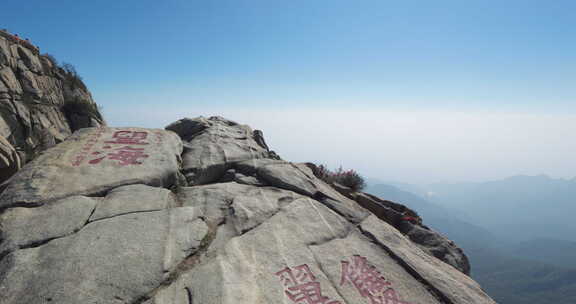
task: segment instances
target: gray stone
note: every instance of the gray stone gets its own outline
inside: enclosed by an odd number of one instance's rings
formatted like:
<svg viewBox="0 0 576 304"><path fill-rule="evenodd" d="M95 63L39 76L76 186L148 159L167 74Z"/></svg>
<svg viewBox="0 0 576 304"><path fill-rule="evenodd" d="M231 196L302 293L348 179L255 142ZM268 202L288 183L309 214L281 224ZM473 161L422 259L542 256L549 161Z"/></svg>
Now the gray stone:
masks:
<svg viewBox="0 0 576 304"><path fill-rule="evenodd" d="M230 214L234 214L229 223L233 224L237 234L241 234L250 229L260 224L277 212L282 207L297 199L306 198L296 193L272 187L259 187L231 182L180 188L178 200L185 206L191 206L197 208L204 218L211 222L218 224L223 223Z"/></svg>
<svg viewBox="0 0 576 304"><path fill-rule="evenodd" d="M248 174L255 174L259 179L272 186L288 190L317 199L352 222L358 223L369 214L355 202L343 196L331 187L314 176L309 168L304 164L295 164L280 160L262 159L253 159L241 162L235 165L238 171Z"/></svg>
<svg viewBox="0 0 576 304"><path fill-rule="evenodd" d="M96 127L106 124L92 112L79 116L68 113L62 106L71 102L80 100L88 104L95 105L91 95L83 85L79 85L78 79L63 76L59 67L53 65L51 61L45 56L40 56L36 50L18 43L11 35L0 31L0 133L18 152L22 164L26 163L54 144L63 140L80 127ZM72 83L76 84L74 89L71 89Z"/></svg>
<svg viewBox="0 0 576 304"><path fill-rule="evenodd" d="M253 133L253 137L256 142L263 148L267 150L269 150L269 148L265 141L263 134L264 133L260 130L254 130Z"/></svg>
<svg viewBox="0 0 576 304"><path fill-rule="evenodd" d="M194 136L198 134L212 125L209 120L203 117L199 117L195 119L187 118L181 119L167 126L165 129L172 131L179 135L183 140L187 141L191 140Z"/></svg>
<svg viewBox="0 0 576 304"><path fill-rule="evenodd" d="M0 79L4 84L12 93L21 94L22 92L22 88L15 75L11 68L7 67L3 67L0 71Z"/></svg>
<svg viewBox="0 0 576 304"><path fill-rule="evenodd" d="M445 298L445 302L451 301L453 303L495 303L480 287L476 282L455 268L424 252L415 244L390 225L383 225L381 221L374 216L370 216L361 223L361 230L375 242L393 254L397 260L401 260L405 268L411 271L427 285Z"/></svg>
<svg viewBox="0 0 576 304"><path fill-rule="evenodd" d="M197 185L214 182L221 178L224 174L234 163L250 159L263 158L268 156L268 151L259 145L254 139L252 135L253 131L247 126L238 124L220 117L211 117L208 119L200 117L195 119L183 119L167 127L167 129L175 130L187 143L183 156L183 165L184 173L189 184L193 185Z"/></svg>
<svg viewBox="0 0 576 304"><path fill-rule="evenodd" d="M196 207L203 218L204 218L209 222L219 224L223 222L229 212L229 206L235 196L239 193L243 193L248 191L253 188L248 186L235 183L220 183L218 184L213 184L180 188L178 194L178 201L181 202L183 206L189 206Z"/></svg>
<svg viewBox="0 0 576 304"><path fill-rule="evenodd" d="M433 295L426 286L413 277L411 273L405 269L389 254L376 245L368 241L357 230L343 238L338 238L322 244L309 246L319 267L340 295L345 299L346 303L370 303L367 298L362 296L359 289L351 281L357 276L357 272L350 271L354 266L365 265L367 269L372 266L374 271L383 277L382 283L387 285L382 287L390 292L389 296L394 295L400 302L396 303L444 303ZM381 303L395 303L391 300ZM348 271L344 270L347 264ZM351 276L347 275L351 272Z"/></svg>
<svg viewBox="0 0 576 304"><path fill-rule="evenodd" d="M94 212L90 218L90 221L93 221L120 215L137 212L157 211L177 206L172 192L166 189L147 186L140 184L119 187L112 190L98 204Z"/></svg>
<svg viewBox="0 0 576 304"><path fill-rule="evenodd" d="M7 57L8 58L12 57L8 41L5 38L1 37L0 38L0 58L4 58L6 61L0 62L0 64L7 64Z"/></svg>
<svg viewBox="0 0 576 304"><path fill-rule="evenodd" d="M270 184L280 188L289 190L312 197L316 194L318 190L314 182L302 172L295 167L292 163L281 161L259 160L250 160L242 163L239 167L248 166L252 167L250 171L255 170L260 178Z"/></svg>
<svg viewBox="0 0 576 304"><path fill-rule="evenodd" d="M19 45L17 51L19 55L18 57L19 57L24 63L27 69L35 73L38 73L42 71L42 65L37 55L32 53L30 50L24 47L20 46Z"/></svg>
<svg viewBox="0 0 576 304"><path fill-rule="evenodd" d="M38 208L25 208L21 207L9 209L0 216L0 221L2 228L0 247L0 256L15 249L27 247L71 234L79 230L87 223L91 213L96 205L96 201L92 199L80 196L67 198Z"/></svg>
<svg viewBox="0 0 576 304"><path fill-rule="evenodd" d="M257 186L266 186L269 185L257 178L258 177L252 176L247 176L240 173L235 173L233 179L236 182L242 184Z"/></svg>
<svg viewBox="0 0 576 304"><path fill-rule="evenodd" d="M5 85L2 79L0 79L0 93L5 94L7 94L9 92L9 88ZM9 94L8 96L4 95L3 94L3 99L7 99L9 98Z"/></svg>
<svg viewBox="0 0 576 304"><path fill-rule="evenodd" d="M399 230L424 251L454 267L460 271L468 275L470 274L471 267L468 259L461 248L457 247L454 242L448 239L440 233L429 228L430 227L415 224L408 222L404 222L400 225Z"/></svg>
<svg viewBox="0 0 576 304"><path fill-rule="evenodd" d="M54 240L40 247L15 251L0 261L0 291L3 303L42 303L51 302L64 304L89 303L132 303L167 280L167 274L173 270L198 248L207 231L207 227L195 216L192 208L178 208L160 211L129 214L96 221L87 225L77 233L71 236Z"/></svg>
<svg viewBox="0 0 576 304"><path fill-rule="evenodd" d="M334 239L346 237L352 226L323 205L305 197L296 200L287 205L265 222L249 232L231 239L211 256L205 259L191 271L185 272L171 285L160 290L153 299L153 303L184 303L190 293L193 303L213 304L220 303L291 303L284 292L284 287L276 273L284 268L307 264L319 281L324 296L346 303L339 295L318 266L313 254L308 246L314 244L320 244Z"/></svg>
<svg viewBox="0 0 576 304"><path fill-rule="evenodd" d="M182 147L180 139L172 132L162 130L131 128L86 128L77 132L66 141L50 149L22 168L12 179L0 196L0 209L17 205L37 206L47 201L74 195L90 195L102 193L119 186L131 184L144 184L153 186L168 187L175 184L180 167L179 160Z"/></svg>
<svg viewBox="0 0 576 304"><path fill-rule="evenodd" d="M355 192L348 188L341 185L336 184L332 187L344 195L354 200L363 207L369 210L380 219L388 223L407 236L424 251L437 258L451 265L465 274L470 274L470 264L468 259L462 250L451 241L441 234L423 225L422 220L415 211L401 204L382 199L371 194L360 192ZM413 220L405 220L405 217L411 218Z"/></svg>
<svg viewBox="0 0 576 304"><path fill-rule="evenodd" d="M22 164L20 158L18 154L12 145L2 136L0 136L0 184L6 180L10 177L20 169Z"/></svg>

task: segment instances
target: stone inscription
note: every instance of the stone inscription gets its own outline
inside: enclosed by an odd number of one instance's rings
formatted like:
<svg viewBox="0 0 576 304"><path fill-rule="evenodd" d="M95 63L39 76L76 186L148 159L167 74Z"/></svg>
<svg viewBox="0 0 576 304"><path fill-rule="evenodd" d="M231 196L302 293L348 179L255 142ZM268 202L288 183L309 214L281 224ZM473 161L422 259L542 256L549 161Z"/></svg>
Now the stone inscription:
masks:
<svg viewBox="0 0 576 304"><path fill-rule="evenodd" d="M362 297L369 299L369 304L410 304L412 303L400 300L396 292L392 287L392 283L385 278L374 266L370 265L366 258L358 255L354 255L348 260L341 261L341 278L340 287L348 283L355 287Z"/></svg>
<svg viewBox="0 0 576 304"><path fill-rule="evenodd" d="M104 132L104 128L99 128L96 132L90 135L86 143L82 148L80 153L74 157L74 159L72 163L73 166L79 166L88 156L93 147L97 143L99 138L101 137Z"/></svg>
<svg viewBox="0 0 576 304"><path fill-rule="evenodd" d="M137 165L141 165L144 160L150 156L146 153L146 147L149 145L148 138L149 133L145 131L137 131L123 130L115 131L111 138L107 138L101 144L97 144L105 131L103 127L96 132L91 135L79 154L74 157L72 164L74 166L79 166L84 163L91 165L96 165L105 160L113 161L120 166ZM154 132L154 139L153 143L159 145L163 143L163 134L160 132Z"/></svg>
<svg viewBox="0 0 576 304"><path fill-rule="evenodd" d="M296 266L291 268L287 267L275 273L275 275L279 277L284 287L285 294L293 303L300 304L341 304L341 301L331 300L326 296L322 296L321 286L307 264L302 264L304 265Z"/></svg>
<svg viewBox="0 0 576 304"><path fill-rule="evenodd" d="M160 131L156 131L158 130L154 131L155 138L155 142L153 142L157 145L161 145L163 144L163 140L164 134Z"/></svg>

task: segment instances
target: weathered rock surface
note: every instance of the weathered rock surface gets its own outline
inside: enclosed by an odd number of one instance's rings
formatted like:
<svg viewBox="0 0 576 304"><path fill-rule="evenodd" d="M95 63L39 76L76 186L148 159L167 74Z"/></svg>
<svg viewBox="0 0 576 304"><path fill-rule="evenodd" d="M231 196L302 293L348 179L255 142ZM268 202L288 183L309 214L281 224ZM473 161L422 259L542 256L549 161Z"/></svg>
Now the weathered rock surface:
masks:
<svg viewBox="0 0 576 304"><path fill-rule="evenodd" d="M150 290L162 283L184 258L197 250L207 231L207 227L201 219L197 219L193 208L177 208L167 210L127 214L90 223L73 235L51 241L39 247L19 250L8 255L0 262L0 268L3 272L0 288L3 303L45 303L51 301L55 303L132 303Z"/></svg>
<svg viewBox="0 0 576 304"><path fill-rule="evenodd" d="M0 138L4 138L18 153L18 159L0 159L0 184L14 173L13 169L18 167L18 162L25 163L31 160L42 151L65 139L80 128L101 126L104 122L101 117L84 111L64 106L71 103L83 103L96 107L91 95L79 78L74 77L61 68L55 65L49 57L38 54L37 50L27 45L23 41L18 42L10 34L0 31ZM10 160L8 164L2 163Z"/></svg>
<svg viewBox="0 0 576 304"><path fill-rule="evenodd" d="M183 167L188 183L193 184L202 184L215 181L222 177L227 170L235 163L245 160L269 157L269 151L260 133L253 131L249 126L243 125L218 117L205 118L201 117L196 119L182 119L170 125L165 129L175 131L185 142L185 151L183 155Z"/></svg>
<svg viewBox="0 0 576 304"><path fill-rule="evenodd" d="M21 168L21 162L20 157L13 146L7 141L4 137L0 136L0 182L5 180L9 178Z"/></svg>
<svg viewBox="0 0 576 304"><path fill-rule="evenodd" d="M65 142L45 152L17 173L0 196L0 209L15 206L36 206L52 200L80 194L87 195L101 194L115 187L130 184L143 184L164 187L172 186L178 181L182 145L178 137L172 132L162 130L131 128L86 128L77 132Z"/></svg>
<svg viewBox="0 0 576 304"><path fill-rule="evenodd" d="M22 248L31 247L37 244L74 233L87 223L96 204L96 200L81 196L75 196L66 198L52 204L38 208L13 208L8 210L0 216L0 223L2 223L2 243L0 243L0 257L13 250Z"/></svg>
<svg viewBox="0 0 576 304"><path fill-rule="evenodd" d="M112 189L98 204L90 217L90 221L93 221L136 212L142 212L157 211L177 206L174 195L171 191L163 188L152 187L141 184L135 184Z"/></svg>
<svg viewBox="0 0 576 304"><path fill-rule="evenodd" d="M398 231L406 221L394 222L396 214L418 216L406 210L399 212L400 204L386 205L371 196L331 186L318 179L306 165L280 160L268 150L261 133L219 117L180 120L167 128L175 132L145 129L123 129L95 128L82 130L25 166L9 182L0 199L3 209L0 217L0 304L43 303L219 304L250 303L344 304L349 303L445 304L494 303L469 276L441 260L430 248L440 248L447 245L429 240L418 220L406 231ZM124 145L134 149L142 146L134 143L134 138L154 142L154 146L141 147L149 157L136 159L134 164L120 165L120 160L101 153L105 142L115 135L133 141ZM87 146L85 157L75 158ZM187 182L179 177L181 173L187 174ZM102 156L107 156L104 160L89 162ZM162 140L155 140L156 134L162 134ZM175 133L183 138L183 145Z"/></svg>
<svg viewBox="0 0 576 304"><path fill-rule="evenodd" d="M398 228L398 230L410 239L414 243L419 246L422 250L454 267L469 276L471 269L469 261L462 249L457 246L454 242L448 239L440 233L424 225L404 221Z"/></svg>
<svg viewBox="0 0 576 304"><path fill-rule="evenodd" d="M355 192L344 186L337 184L333 184L334 189L351 199L355 200L358 204L371 211L375 216L391 225L408 237L423 250L433 256L445 262L466 274L470 274L471 268L467 257L462 250L451 241L441 234L422 224L422 220L416 212L401 204L382 199L367 193Z"/></svg>

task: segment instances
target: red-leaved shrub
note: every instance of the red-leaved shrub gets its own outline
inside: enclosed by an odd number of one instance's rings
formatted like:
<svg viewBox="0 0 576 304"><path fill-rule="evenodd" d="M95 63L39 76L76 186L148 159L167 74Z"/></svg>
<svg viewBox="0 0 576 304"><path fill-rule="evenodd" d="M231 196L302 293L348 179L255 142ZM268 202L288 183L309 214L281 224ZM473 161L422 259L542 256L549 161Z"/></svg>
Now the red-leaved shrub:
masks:
<svg viewBox="0 0 576 304"><path fill-rule="evenodd" d="M332 171L324 165L320 165L318 166L310 166L315 176L319 178L329 184L338 183L342 185L350 188L355 191L359 191L365 188L366 185L363 177L359 175L354 169L345 170L341 167L334 171Z"/></svg>

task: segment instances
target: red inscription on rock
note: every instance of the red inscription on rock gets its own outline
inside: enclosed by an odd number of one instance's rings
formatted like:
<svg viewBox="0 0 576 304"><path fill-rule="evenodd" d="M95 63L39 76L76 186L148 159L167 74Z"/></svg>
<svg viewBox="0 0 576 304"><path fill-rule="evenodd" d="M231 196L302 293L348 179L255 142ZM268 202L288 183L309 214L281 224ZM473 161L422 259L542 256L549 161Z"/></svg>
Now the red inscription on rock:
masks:
<svg viewBox="0 0 576 304"><path fill-rule="evenodd" d="M72 163L73 166L79 166L86 157L88 153L96 143L97 142L99 137L104 133L104 128L99 128L94 133L90 135L86 143L82 148L80 153L74 157L74 161Z"/></svg>
<svg viewBox="0 0 576 304"><path fill-rule="evenodd" d="M164 135L161 131L154 131L155 136L156 134L155 140L155 144L160 145L163 143L163 139Z"/></svg>
<svg viewBox="0 0 576 304"><path fill-rule="evenodd" d="M116 161L118 165L122 166L133 165L138 165L142 164L142 160L149 157L142 145L148 145L149 143L145 141L148 135L148 132L142 132L123 130L115 132L110 140L104 141L104 146L89 153L98 141L99 137L104 133L104 129L100 129L88 138L87 142L82 148L80 153L75 158L72 164L74 166L79 166L89 154L94 157L88 161L88 164L93 165L99 164L106 159ZM124 145L120 147L115 146L117 144ZM136 147L132 147L131 145L136 145Z"/></svg>
<svg viewBox="0 0 576 304"><path fill-rule="evenodd" d="M132 165L138 165L142 163L137 159L142 158L146 158L150 156L144 153L144 148L134 148L127 146L124 147L120 148L111 153L108 153L104 156L90 160L89 163L93 165L99 163L106 158L113 160L118 160L121 162L117 163L121 166ZM92 155L97 155L101 154L101 152L93 152Z"/></svg>
<svg viewBox="0 0 576 304"><path fill-rule="evenodd" d="M285 289L285 293L294 303L301 304L341 304L340 301L331 300L327 297L322 295L320 284L306 263L302 265L291 268L287 267L275 273L280 279Z"/></svg>
<svg viewBox="0 0 576 304"><path fill-rule="evenodd" d="M114 141L107 141L104 143L115 144L122 144L143 145L148 145L148 143L142 141L147 138L147 132L125 131L116 131L113 136Z"/></svg>
<svg viewBox="0 0 576 304"><path fill-rule="evenodd" d="M369 264L366 258L355 254L351 259L351 261L346 260L341 262L342 269L340 286L341 286L348 282L355 287L362 297L369 299L371 304L411 304L411 303L400 300L396 292L392 287L392 283L385 278L375 267Z"/></svg>

